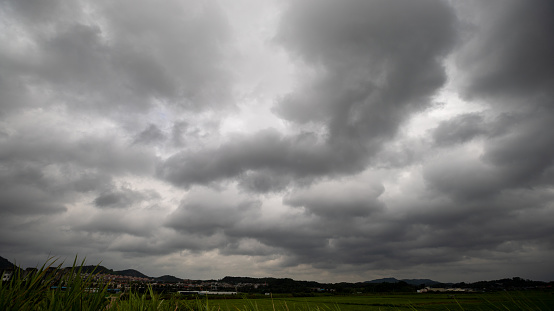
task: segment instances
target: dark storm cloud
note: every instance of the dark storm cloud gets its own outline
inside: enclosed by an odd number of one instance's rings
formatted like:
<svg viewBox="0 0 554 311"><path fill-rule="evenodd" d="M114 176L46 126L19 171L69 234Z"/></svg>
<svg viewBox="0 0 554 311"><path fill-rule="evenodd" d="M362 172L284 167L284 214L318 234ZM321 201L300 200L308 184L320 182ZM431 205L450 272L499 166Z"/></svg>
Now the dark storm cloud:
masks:
<svg viewBox="0 0 554 311"><path fill-rule="evenodd" d="M168 2L163 6L148 2L142 2L137 5L135 1L122 1L115 3L111 3L102 9L108 18L110 33L116 39L115 48L117 47L116 64L134 92L163 97L178 105L189 109L200 110L208 108L223 108L230 104L229 73L225 67L224 61L230 49L225 47L229 38L228 25L225 17L217 5L211 1Z"/></svg>
<svg viewBox="0 0 554 311"><path fill-rule="evenodd" d="M418 145L398 147L387 145L388 150L381 150L382 142L394 136L399 126L409 115L430 105L430 98L446 79L441 62L455 36L453 29L454 18L442 2L409 2L397 7L397 2L370 2L342 4L301 2L292 4L284 17L278 40L289 50L297 54L314 71L314 78L302 84L274 107L277 114L295 124L318 124L324 133L304 133L301 141L295 136L285 136L269 130L237 139L213 149L192 153L184 151L171 157L157 168L159 175L177 185L188 187L195 184L208 184L230 178L238 178L240 186L252 192L283 191L292 179L304 178L309 181L317 177L357 172L367 164L367 157L380 151L378 158L400 153L400 159L387 159L387 168L403 166L421 161L426 152ZM527 245L544 245L543 237L551 231L551 226L542 224L532 233L510 231L517 222L536 223L538 215L551 215L551 210L540 200L546 198L542 192L530 203L534 207L526 214L518 212L524 201L513 199L520 194L524 169L519 173L516 166L503 164L521 162L521 168L544 161L537 173L547 168L551 143L547 135L539 135L539 130L551 119L548 115L486 112L457 115L439 124L430 134L437 148L449 148L422 165L427 189L404 194L408 212L388 208L379 198L383 188L355 188L350 185L328 189L314 185L306 190L294 189L283 201L292 206L300 213L282 218L280 222L245 226L237 219L211 226L220 229L219 234L209 245L223 247L228 254L241 253L240 241L248 239L285 254L283 266L309 265L328 269L350 264L372 269L414 267L432 263L460 263L472 258L493 259L511 248L523 248ZM486 143L482 157L467 156L464 145L477 139ZM520 144L526 148L514 153ZM414 10L402 10L411 5ZM505 154L503 147L511 149ZM535 156L524 157L529 152Z"/></svg>
<svg viewBox="0 0 554 311"><path fill-rule="evenodd" d="M261 203L256 201L242 201L230 200L226 196L211 192L191 196L195 198L183 202L179 208L167 218L166 226L175 230L179 235L168 239L161 245L156 245L155 250L168 252L185 249L193 251L210 250L216 248L223 254L234 255L265 256L272 254L283 254L287 259L282 264L286 266L295 266L299 264L317 264L334 261L336 265L340 260L329 240L335 239L349 239L361 234L359 225L368 222L375 212L381 212L383 207L377 198L383 190L380 185L354 185L350 188L345 185L334 193L323 194L331 185L320 186L293 194L287 201L298 206L299 213L292 213L278 219L266 218L259 211ZM348 197L355 197L354 203L347 200ZM303 213L300 208L300 204L306 208ZM316 194L322 194L324 198L319 198ZM368 244L374 241L365 239Z"/></svg>
<svg viewBox="0 0 554 311"><path fill-rule="evenodd" d="M213 1L183 1L160 4L131 1L114 3L99 1L93 3L52 1L3 1L0 5L1 41L0 54L0 200L2 250L31 249L37 253L50 251L71 254L83 249L106 250L106 242L94 240L94 236L106 234L119 241L127 234L143 239L152 238L149 226L134 227L129 223L119 223L105 217L123 217L119 212L139 208L138 215L148 214L141 207L151 208L162 200L159 194L146 190L116 186L120 182L133 184L135 176L147 177L156 161L153 147L166 138L158 122L154 124L147 114L157 109L199 112L216 108L222 111L233 105L227 60L231 51L228 45L229 34L225 16ZM180 122L172 132L175 145L182 146L187 128ZM85 213L88 207L94 207L95 216L87 222L72 218L75 213ZM44 243L43 236L55 237L52 242ZM135 223L149 223L139 219L126 218ZM163 113L156 111L151 114L157 117ZM119 244L112 249L124 249Z"/></svg>
<svg viewBox="0 0 554 311"><path fill-rule="evenodd" d="M248 219L247 214L257 213L260 206L260 201L230 203L228 202L219 202L205 199L201 202L183 202L179 208L173 214L168 217L167 226L181 232L192 234L211 236L220 230L226 230L234 226L240 221Z"/></svg>
<svg viewBox="0 0 554 311"><path fill-rule="evenodd" d="M234 36L230 10L226 12L211 1L172 1L161 3L125 0L67 3L52 1L4 1L0 6L1 42L11 42L0 47L0 249L16 254L89 252L121 264L155 258L166 274L188 273L211 260L245 266L245 262L259 264L240 270L283 277L283 271L308 271L310 280L323 270L339 282L346 272L358 279L387 269L430 277L429 271L453 270L449 276L473 269L473 278L498 278L527 269L542 278L554 277L553 269L544 263L554 252L553 200L554 148L552 98L554 87L552 3L543 0L473 1L406 0L290 1L283 12L271 43L286 51L297 78L287 94L254 94L258 104L272 96L273 110L287 133L272 128L244 134L230 134L221 126L237 116L225 114L235 107L236 94L251 86L232 46L245 44ZM461 91L471 105L446 98L444 108L432 104L447 81L445 93ZM193 255L194 261L176 257L179 252ZM489 272L491 266L505 265L506 270ZM236 107L251 108L241 101Z"/></svg>
<svg viewBox="0 0 554 311"><path fill-rule="evenodd" d="M300 123L310 122L323 123L328 130L330 143L336 140L346 140L363 143L388 137L394 134L399 123L410 113L430 104L429 98L445 80L445 73L441 63L443 56L447 53L455 35L453 26L454 16L448 7L440 1L351 1L346 5L330 1L302 1L294 4L284 16L277 40L315 69L320 74L317 78L299 87L298 91L288 95L275 109L283 118Z"/></svg>
<svg viewBox="0 0 554 311"><path fill-rule="evenodd" d="M478 197L495 195L504 190L533 187L540 188L552 184L551 174L554 154L552 135L548 135L554 116L548 99L554 88L554 63L551 55L554 51L554 42L551 38L553 4L549 1L507 2L492 2L483 6L483 11L477 20L476 29L462 47L458 60L460 71L463 67L462 80L466 97L483 100L493 108L486 114L493 115L486 120L477 114L462 115L440 124L434 131L435 141L440 145L462 143L480 135L484 144L482 157L472 160L454 157L453 159L441 158L437 161L426 165L426 177L428 182L439 191L451 194L459 199L474 199Z"/></svg>
<svg viewBox="0 0 554 311"><path fill-rule="evenodd" d="M73 132L54 126L44 126L44 124L55 124L48 114L38 114L31 124L7 123L7 134L0 139L0 202L2 249L9 250L33 249L36 253L72 254L85 248L103 247L96 241L89 241L86 247L82 244L84 240L68 242L66 238L81 234L64 223L73 212L84 212L84 205L89 205L94 198L82 203L83 197L92 196L114 188L114 179L126 174L136 174L143 175L149 171L154 158L150 152L137 147L129 147L127 142L123 142L113 136L107 137L97 133L89 136L76 136ZM150 199L149 192L123 192L125 199L110 205L105 201L97 200L108 207L116 207L126 202L139 203L138 198L146 197ZM41 237L56 237L45 242ZM99 228L107 229L105 224L99 223Z"/></svg>
<svg viewBox="0 0 554 311"><path fill-rule="evenodd" d="M44 168L35 164L25 163L8 163L4 162L0 164L0 213L5 217L12 215L44 215L62 213L67 210L66 206L68 199L64 181L45 173Z"/></svg>
<svg viewBox="0 0 554 311"><path fill-rule="evenodd" d="M108 110L127 109L127 113L151 108L151 99L163 99L186 109L201 110L210 107L224 108L231 104L230 98L228 73L224 63L224 47L228 37L225 19L215 4L192 1L181 3L168 3L162 6L141 2L122 2L107 5L102 2L97 2L86 10L80 6L52 1L48 6L39 1L10 1L3 6L4 15L33 44L33 49L25 49L15 53L6 49L0 50L2 71L9 75L14 83L3 78L0 82L0 88L13 95L3 97L3 106L15 109L38 104L29 93L34 89L44 90L51 98L40 100L40 107L63 104L74 109L85 109L101 112ZM90 20L86 15L92 13L105 14L102 23L87 24ZM22 92L9 91L14 86ZM46 26L54 31L45 31Z"/></svg>
<svg viewBox="0 0 554 311"><path fill-rule="evenodd" d="M460 201L480 199L495 194L505 186L505 182L494 167L485 164L477 159L468 158L461 152L458 154L447 154L437 157L431 162L425 164L423 168L423 175L429 188L437 192L436 195L448 195Z"/></svg>
<svg viewBox="0 0 554 311"><path fill-rule="evenodd" d="M313 263L317 263L323 259L319 257L328 244L329 235L334 233L323 227L324 223L318 222L313 216L298 215L290 215L281 218L278 222L272 221L264 221L260 219L256 224L247 226L240 224L231 227L224 233L232 239L253 239L259 242L266 247L274 249L276 253L280 253L289 258L284 265L292 266L302 263L299 259L293 263L292 260L305 254L314 259ZM228 248L226 252L232 252Z"/></svg>
<svg viewBox="0 0 554 311"><path fill-rule="evenodd" d="M435 160L424 165L424 175L430 186L443 194L449 194L459 200L473 200L495 195L502 191L512 189L540 188L552 184L552 171L554 163L554 157L553 138L547 134L548 129L554 120L554 116L543 114L539 115L531 114L504 116L493 122L489 123L484 131L490 134L483 136L485 145L482 155L478 158L464 158L463 154L456 155L448 153L444 156L437 156ZM436 137L439 130L444 130L444 123L437 128ZM502 124L509 120L509 125Z"/></svg>
<svg viewBox="0 0 554 311"><path fill-rule="evenodd" d="M2 213L7 212L14 214L43 214L58 213L66 211L65 205L75 199L76 193L87 193L97 191L106 191L105 189L112 187L113 182L112 177L104 172L98 173L97 169L102 169L102 164L96 161L93 169L87 169L83 162L78 162L75 158L71 162L65 153L72 150L67 145L50 154L45 155L40 159L35 160L34 149L8 157L4 157L0 166L0 182L3 186L1 188ZM98 206L119 206L135 203L145 198L155 197L156 193L140 193L127 189L122 189L121 191L107 192L99 196L95 202ZM112 163L108 163L107 170L111 168ZM28 154L31 158L25 158Z"/></svg>
<svg viewBox="0 0 554 311"><path fill-rule="evenodd" d="M293 192L284 198L284 203L291 206L305 208L307 213L312 213L320 217L332 219L357 217L362 216L367 216L372 213L383 209L383 204L376 199L385 191L383 185L370 185L372 184L357 185L338 183L322 184L312 187L308 190L298 190Z"/></svg>
<svg viewBox="0 0 554 311"><path fill-rule="evenodd" d="M3 179L1 183L3 185L0 191L0 213L5 217L8 215L32 215L64 213L67 209L63 201L56 197L55 193L51 193L46 189L32 185L22 184Z"/></svg>
<svg viewBox="0 0 554 311"><path fill-rule="evenodd" d="M186 132L189 124L183 121L179 121L179 122L174 123L171 130L171 140L174 145L178 147L183 147L184 143L184 139L183 137Z"/></svg>
<svg viewBox="0 0 554 311"><path fill-rule="evenodd" d="M152 124L151 123L148 127L138 134L133 142L133 144L149 144L154 143L165 140L166 136L165 135L156 125Z"/></svg>
<svg viewBox="0 0 554 311"><path fill-rule="evenodd" d="M285 190L289 183L291 179L290 175L284 174L279 175L269 169L258 169L260 170L246 172L240 176L239 181L239 187L249 192L254 193L260 193L277 192Z"/></svg>
<svg viewBox="0 0 554 311"><path fill-rule="evenodd" d="M540 104L551 105L551 98L554 87L554 40L551 39L554 22L552 15L554 11L554 2L546 0L534 0L530 1L495 1L484 3L475 2L471 10L477 13L477 32L471 38L458 58L459 66L463 71L465 90L464 94L469 97L482 97L492 99L496 97L499 104L504 105L513 100L522 101L515 105L533 105ZM526 97L531 97L533 102L528 102Z"/></svg>
<svg viewBox="0 0 554 311"><path fill-rule="evenodd" d="M298 55L320 75L296 87L296 91L287 95L274 109L282 117L297 124L312 122L320 125L325 131L324 135L306 132L296 136L284 136L268 130L234 140L215 149L192 153L185 151L174 155L161 164L158 171L161 177L175 184L187 187L193 184L206 184L226 178L242 178L241 184L250 190L267 191L284 189L285 179L296 178L312 179L317 176L358 172L367 164L367 157L377 152L383 141L394 135L400 123L412 113L430 105L430 96L445 82L445 73L441 61L448 51L454 36L454 15L444 3L439 1L401 2L379 1L351 1L347 3L301 1L293 3L283 17L276 40L292 53ZM275 179L263 178L260 173L276 175Z"/></svg>
<svg viewBox="0 0 554 311"><path fill-rule="evenodd" d="M40 24L54 22L61 17L72 17L72 15L79 11L78 3L68 3L58 0L47 0L43 1L35 0L31 0L27 1L5 1L6 8L9 13L16 15L28 22Z"/></svg>
<svg viewBox="0 0 554 311"><path fill-rule="evenodd" d="M388 261L387 253L394 254L395 245L406 238L405 230L401 224L391 220L384 214L383 205L378 198L383 192L383 187L374 183L335 183L331 182L293 193L290 197L286 198L286 203L294 205L297 212L275 219L265 219L250 202L230 202L223 196L210 193L208 202L203 198L197 202L184 202L176 212L169 216L166 225L182 234L165 242L163 246L157 245L155 249L159 251L171 249L197 251L217 248L221 254L236 255L263 256L270 254L282 254L284 259L280 265L290 267L306 264L322 268L334 268L342 264L366 264L370 261L382 260L374 263L375 267L384 267Z"/></svg>
<svg viewBox="0 0 554 311"><path fill-rule="evenodd" d="M147 213L142 215L134 211L131 216L128 211L114 209L116 210L103 210L102 213L94 215L82 223L72 225L72 229L75 230L84 232L88 234L93 233L99 233L105 235L109 235L111 239L117 238L124 234L127 234L135 237L148 238L152 237L156 224Z"/></svg>
<svg viewBox="0 0 554 311"><path fill-rule="evenodd" d="M549 175L554 163L554 138L547 133L554 121L554 112L540 110L534 113L517 114L508 119L511 122L502 133L490 139L486 147L483 158L485 162L490 163L503 171L503 178L509 180L512 186L524 187L538 184L552 184L552 180L543 179Z"/></svg>
<svg viewBox="0 0 554 311"><path fill-rule="evenodd" d="M410 220L409 227L417 238L416 248L448 248L462 256L474 256L484 258L489 257L478 253L485 253L489 251L507 252L504 248L507 244L524 246L537 244L546 246L544 238L552 233L553 229L550 225L540 222L538 218L553 214L548 202L552 195L544 193L538 193L532 190L518 190L514 191L505 191L495 197L469 203L459 203L453 204L447 200L442 201L442 206L438 205L418 208L408 212L407 216ZM525 230L519 230L515 228L525 228Z"/></svg>
<svg viewBox="0 0 554 311"><path fill-rule="evenodd" d="M444 193L456 193L457 198L466 197L472 199L481 194L494 194L505 189L535 187L552 183L552 168L554 164L553 136L548 134L548 129L554 121L554 115L542 110L536 112L526 113L502 113L493 120L486 121L480 116L475 114L463 115L441 123L433 132L436 143L440 145L447 145L466 142L477 136L481 137L485 144L482 155L477 159L466 159L456 156L439 157L434 161L425 165L424 170L427 181Z"/></svg>
<svg viewBox="0 0 554 311"><path fill-rule="evenodd" d="M126 188L122 188L117 190L111 190L103 192L97 197L93 201L94 205L99 208L128 208L142 201L150 199L159 199L160 195L156 192L152 190L147 192L143 191L139 192L131 189Z"/></svg>
<svg viewBox="0 0 554 311"><path fill-rule="evenodd" d="M284 217L278 222L265 222L261 221L259 225L249 226L235 226L226 232L232 239L241 238L253 239L274 250L275 253L282 253L284 259L279 265L287 267L293 267L303 264L318 268L329 269L335 269L342 265L355 264L375 268L382 268L395 259L394 253L403 253L396 249L401 243L405 243L405 250L410 250L409 243L414 240L405 234L405 229L402 225L390 220L386 216L355 212L345 209L343 216L333 212L317 215L311 212L291 215ZM311 208L317 208L317 203L313 202ZM343 206L336 205L336 212ZM325 203L320 206L325 207Z"/></svg>
<svg viewBox="0 0 554 311"><path fill-rule="evenodd" d="M476 137L487 133L483 116L476 113L470 113L468 114L460 115L446 121L441 122L437 128L433 130L433 138L438 145L444 145L446 146L454 144L466 142Z"/></svg>
<svg viewBox="0 0 554 311"><path fill-rule="evenodd" d="M127 198L122 194L110 193L106 193L101 195L94 200L94 204L98 207L107 207L111 205L121 205L120 202L127 206L126 202L122 202L122 201L126 201Z"/></svg>
<svg viewBox="0 0 554 311"><path fill-rule="evenodd" d="M423 165L423 175L429 191L428 196L434 198L434 203L426 202L425 208L418 203L404 216L411 221L405 224L418 234L419 247L439 248L457 255L494 261L507 256L518 256L537 248L552 251L550 240L554 227L538 220L542 217L552 217L552 194L554 158L553 140L550 128L554 121L554 114L550 106L554 80L553 60L554 46L551 37L553 5L548 1L496 1L471 7L472 12L478 12L475 26L469 29L456 60L461 77L458 81L466 98L479 100L490 108L482 113L463 114L443 122L433 130L433 138L438 146L451 148L439 152ZM472 154L460 146L478 138ZM527 259L537 263L542 260L539 256L529 254ZM542 272L552 276L552 271L547 269Z"/></svg>
<svg viewBox="0 0 554 311"><path fill-rule="evenodd" d="M40 166L48 164L73 165L73 169L80 169L106 170L112 173L130 172L145 173L151 171L154 161L154 157L150 151L142 152L133 152L141 149L129 148L120 142L114 140L110 137L101 135L81 137L75 140L66 130L59 131L51 128L43 129L39 126L26 128L15 133L8 138L0 142L0 159L5 163L27 163Z"/></svg>
<svg viewBox="0 0 554 311"><path fill-rule="evenodd" d="M428 149L428 147L425 140L420 140L402 139L400 140L396 140L385 144L372 160L371 164L373 167L385 169L396 169L404 167L408 167L413 164L421 161L422 156Z"/></svg>
<svg viewBox="0 0 554 311"><path fill-rule="evenodd" d="M75 191L83 193L104 189L113 184L113 181L110 175L104 172L103 173L78 172L72 181L72 187Z"/></svg>
<svg viewBox="0 0 554 311"><path fill-rule="evenodd" d="M351 165L350 170L354 171L354 168L361 168L355 163L345 163L349 161L339 158L348 156L345 152L338 150L332 154L327 146L322 145L315 134L307 134L291 137L285 136L274 130L268 129L249 136L237 137L232 141L212 150L202 150L196 153L184 152L174 155L161 164L157 169L159 176L177 185L188 187L194 184L207 184L227 178L233 178L249 171L264 170L269 173L276 174L276 178L264 179L265 185L254 186L253 189L282 189L284 181L278 177L285 173L298 178L316 176L329 171L329 159L337 158L333 162L344 162L344 167ZM243 183L248 187L252 177L251 172L245 176Z"/></svg>
<svg viewBox="0 0 554 311"><path fill-rule="evenodd" d="M410 200L410 209L405 212L397 213L387 212L383 214L344 220L340 218L325 220L305 221L301 230L299 221L277 225L269 225L264 233L257 231L257 238L267 244L285 249L288 256L287 265L293 266L305 264L326 269L335 269L342 265L354 265L371 269L396 269L400 267L410 269L431 264L442 264L460 263L470 258L479 258L483 260L495 260L509 256L520 256L527 247L551 247L544 238L551 235L553 231L552 226L539 220L543 217L550 217L554 214L545 202L551 195L539 196L531 191L519 191L503 195L502 197L470 204L443 200L440 204L426 201ZM524 213L520 212L521 204L534 206ZM515 230L524 226L530 230ZM510 248L520 249L511 253Z"/></svg>
<svg viewBox="0 0 554 311"><path fill-rule="evenodd" d="M101 43L101 29L95 26L90 26L78 24L74 24L69 26L58 33L55 37L49 38L41 38L40 46L42 49L40 56L40 63L34 64L36 67L25 68L31 71L36 70L37 75L44 81L53 84L52 87L62 87L66 86L72 89L78 89L85 91L92 86L104 87L109 88L109 79L103 80L111 74L108 67L109 65L104 60L105 55L110 51Z"/></svg>

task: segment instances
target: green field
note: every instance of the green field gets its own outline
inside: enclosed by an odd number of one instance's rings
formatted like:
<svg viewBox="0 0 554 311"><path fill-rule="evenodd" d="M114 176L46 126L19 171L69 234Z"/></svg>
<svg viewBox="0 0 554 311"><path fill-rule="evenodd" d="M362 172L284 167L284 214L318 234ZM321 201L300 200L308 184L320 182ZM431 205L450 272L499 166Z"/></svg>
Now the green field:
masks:
<svg viewBox="0 0 554 311"><path fill-rule="evenodd" d="M453 297L449 294L406 294L388 295L384 294L378 295L325 296L300 298L296 297L284 298L238 299L208 299L209 308L224 310L337 310L345 311L372 310L554 310L554 294L550 292L529 291L527 292L508 292L473 294L458 294Z"/></svg>

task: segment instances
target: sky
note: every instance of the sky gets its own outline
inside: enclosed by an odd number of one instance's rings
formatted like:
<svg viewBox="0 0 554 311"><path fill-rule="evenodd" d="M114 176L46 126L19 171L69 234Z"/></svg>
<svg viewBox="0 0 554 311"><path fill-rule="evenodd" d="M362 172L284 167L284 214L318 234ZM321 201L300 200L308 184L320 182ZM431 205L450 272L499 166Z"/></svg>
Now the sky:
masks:
<svg viewBox="0 0 554 311"><path fill-rule="evenodd" d="M549 0L340 0L219 0L76 0L0 0L0 255L24 267L42 264L50 255L71 263L75 257L116 270L136 269L150 276L172 275L193 279L218 279L227 276L273 277L324 282L359 282L385 277L431 279L444 282L469 282L515 277L546 281L554 280L554 78L554 2Z"/></svg>

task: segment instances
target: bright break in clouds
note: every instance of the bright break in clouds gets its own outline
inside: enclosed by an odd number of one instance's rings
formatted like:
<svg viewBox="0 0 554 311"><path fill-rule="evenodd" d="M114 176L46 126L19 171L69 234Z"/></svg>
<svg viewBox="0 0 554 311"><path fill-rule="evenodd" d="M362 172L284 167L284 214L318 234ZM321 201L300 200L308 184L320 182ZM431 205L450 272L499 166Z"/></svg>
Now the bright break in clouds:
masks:
<svg viewBox="0 0 554 311"><path fill-rule="evenodd" d="M546 0L473 1L421 0L199 1L113 1L7 0L0 2L0 255L24 266L34 266L51 255L69 259L77 255L115 269L136 268L149 275L171 274L187 278L220 278L225 276L286 277L327 282L362 281L383 277L432 278L441 281L470 281L517 276L539 280L553 280L554 232L554 63L554 2Z"/></svg>

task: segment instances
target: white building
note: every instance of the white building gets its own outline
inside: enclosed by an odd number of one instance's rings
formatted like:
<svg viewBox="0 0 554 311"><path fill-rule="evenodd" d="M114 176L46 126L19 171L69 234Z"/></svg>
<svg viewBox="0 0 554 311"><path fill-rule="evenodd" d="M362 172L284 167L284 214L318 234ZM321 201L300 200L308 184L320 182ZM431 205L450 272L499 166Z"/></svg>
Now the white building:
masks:
<svg viewBox="0 0 554 311"><path fill-rule="evenodd" d="M2 282L6 282L10 280L14 272L14 270L10 269L6 269L8 270L0 270L0 273L2 277Z"/></svg>

